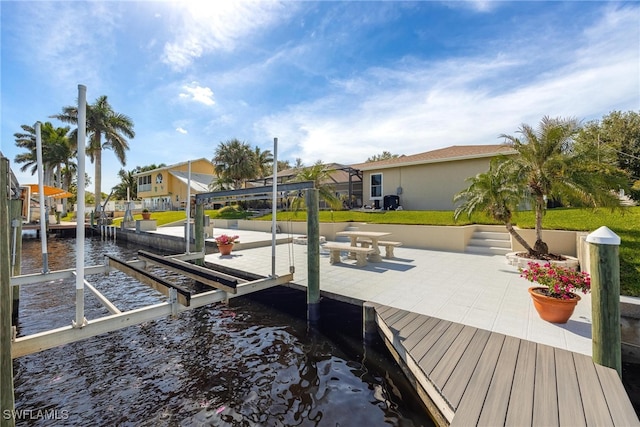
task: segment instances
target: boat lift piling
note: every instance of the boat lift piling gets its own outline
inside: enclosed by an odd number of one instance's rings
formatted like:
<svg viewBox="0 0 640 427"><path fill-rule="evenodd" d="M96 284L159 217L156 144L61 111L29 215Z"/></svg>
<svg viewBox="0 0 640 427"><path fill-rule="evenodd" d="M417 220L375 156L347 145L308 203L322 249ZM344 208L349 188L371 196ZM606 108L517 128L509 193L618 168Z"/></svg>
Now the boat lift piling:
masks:
<svg viewBox="0 0 640 427"><path fill-rule="evenodd" d="M11 227L12 231L11 266L11 276L16 276L21 274L21 257L16 255L22 253L22 204L24 202L20 199L11 199L9 202ZM12 324L16 326L19 316L20 286L12 286ZM26 204L28 201L24 201Z"/></svg>
<svg viewBox="0 0 640 427"><path fill-rule="evenodd" d="M85 153L86 131L86 86L82 85L78 85L78 112L77 121L78 125L77 134L77 200L81 202L77 204L76 237L77 246L76 257L76 314L75 319L72 323L73 328L81 328L87 324L87 320L84 316L84 278L85 280L84 267L85 260L84 253L85 229L85 189Z"/></svg>
<svg viewBox="0 0 640 427"><path fill-rule="evenodd" d="M36 141L36 148L37 168L39 188L39 195L40 227L42 254L42 272L46 274L49 270L48 265L47 236L47 223L48 213L45 204L43 158L42 150L41 129L41 123L37 121L35 125Z"/></svg>
<svg viewBox="0 0 640 427"><path fill-rule="evenodd" d="M320 318L319 301L320 303L320 282L319 275L320 271L319 260L319 190L315 188L307 190L306 194L307 214L307 253L308 273L307 298L308 312L307 310L308 321L312 324L317 323Z"/></svg>
<svg viewBox="0 0 640 427"><path fill-rule="evenodd" d="M0 236L0 410L0 414L14 410L13 367L11 352L11 344L14 328L11 321L12 303L10 280L10 256L9 233L3 232ZM0 155L0 201L0 218L2 222L0 226L2 230L9 230L10 222L9 207L8 203L11 191L9 177L10 173L9 160ZM1 426L15 426L14 417L0 417Z"/></svg>

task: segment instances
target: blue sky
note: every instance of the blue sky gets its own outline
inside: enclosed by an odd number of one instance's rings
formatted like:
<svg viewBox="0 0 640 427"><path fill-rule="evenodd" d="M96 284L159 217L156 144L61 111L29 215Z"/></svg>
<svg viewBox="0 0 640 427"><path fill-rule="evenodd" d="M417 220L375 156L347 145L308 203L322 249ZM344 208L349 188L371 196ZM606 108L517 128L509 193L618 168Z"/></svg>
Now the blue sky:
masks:
<svg viewBox="0 0 640 427"><path fill-rule="evenodd" d="M88 103L105 94L115 110L133 118L136 136L131 142L125 169L160 163L172 164L203 157L211 159L219 142L237 138L264 150L272 148L273 137L279 137L278 158L311 164L318 160L354 164L387 150L395 154L413 154L453 145L500 143L499 134L514 134L522 123L536 124L544 115L595 120L614 110L640 110L640 4L636 2L571 1L567 2L428 1L410 2L184 1L180 2L126 1L79 2L1 1L1 152L12 161L18 152L13 135L23 125L47 120L63 125L48 117L77 102L78 84L86 84ZM103 156L103 192L118 184L117 172L122 167L109 150ZM21 183L37 182L35 177L19 172L19 165L11 165ZM93 177L93 165L87 160L87 172Z"/></svg>

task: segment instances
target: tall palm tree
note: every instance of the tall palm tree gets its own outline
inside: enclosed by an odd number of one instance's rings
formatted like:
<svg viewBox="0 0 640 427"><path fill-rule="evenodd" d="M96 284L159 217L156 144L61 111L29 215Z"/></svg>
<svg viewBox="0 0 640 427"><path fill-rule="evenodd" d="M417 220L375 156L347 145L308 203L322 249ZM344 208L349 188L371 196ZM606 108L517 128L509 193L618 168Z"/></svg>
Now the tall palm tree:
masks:
<svg viewBox="0 0 640 427"><path fill-rule="evenodd" d="M574 151L574 138L580 129L579 122L573 118L552 118L544 116L536 129L526 124L521 125L518 131L520 138L504 134L500 135L520 154L512 157L507 161L513 163L509 169L514 172L513 180L527 190L532 198L536 221L535 227L536 239L532 254L539 257L548 255L548 245L542 240L542 220L548 199L558 197L576 205L598 207L613 207L621 205L614 192L624 187L624 173L614 165L596 161L591 153Z"/></svg>
<svg viewBox="0 0 640 427"><path fill-rule="evenodd" d="M328 204L332 208L338 210L342 209L342 202L335 194L335 188L329 183L333 182L331 178L331 173L335 170L326 169L324 164L319 159L313 166L301 168L293 180L294 182L310 181L314 181L314 187L319 190L319 198ZM292 207L295 211L299 209L304 205L304 201L296 192L293 196Z"/></svg>
<svg viewBox="0 0 640 427"><path fill-rule="evenodd" d="M112 149L123 167L126 163L126 151L130 149L127 138L131 139L135 137L134 124L131 118L123 114L115 112L109 103L106 95L102 95L92 104L86 106L86 131L89 141L87 148L87 153L95 166L94 182L95 186L95 205L98 212L101 208L102 149ZM66 123L77 124L78 116L77 106L65 106L61 114L50 116ZM72 137L77 136L77 129Z"/></svg>
<svg viewBox="0 0 640 427"><path fill-rule="evenodd" d="M243 182L256 177L256 164L254 160L254 152L247 143L234 138L225 142L221 142L216 149L213 160L215 172L221 182L231 182L234 190L242 188Z"/></svg>
<svg viewBox="0 0 640 427"><path fill-rule="evenodd" d="M505 224L508 231L529 253L534 250L514 228L512 222L512 216L523 197L522 186L514 180L514 163L507 161L506 157L500 156L491 160L489 171L481 173L467 179L470 183L469 187L456 194L453 202L461 202L454 211L454 220L457 220L465 212L469 218L475 211L483 211L489 214L492 218Z"/></svg>

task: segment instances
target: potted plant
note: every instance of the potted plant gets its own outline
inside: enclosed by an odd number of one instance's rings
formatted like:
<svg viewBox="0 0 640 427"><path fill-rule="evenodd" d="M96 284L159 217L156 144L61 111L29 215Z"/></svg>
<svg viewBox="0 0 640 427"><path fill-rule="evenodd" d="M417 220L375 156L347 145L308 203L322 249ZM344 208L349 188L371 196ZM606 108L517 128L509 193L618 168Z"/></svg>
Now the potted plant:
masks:
<svg viewBox="0 0 640 427"><path fill-rule="evenodd" d="M576 305L581 298L577 293L579 291L586 294L590 291L590 274L569 268L548 263L542 265L535 262L528 262L528 269L521 269L521 276L532 282L541 285L532 287L528 290L533 300L534 306L542 319L554 323L566 323L573 313Z"/></svg>
<svg viewBox="0 0 640 427"><path fill-rule="evenodd" d="M144 208L142 211L142 216L143 220L149 220L150 218L151 213L150 212L147 208Z"/></svg>
<svg viewBox="0 0 640 427"><path fill-rule="evenodd" d="M231 236L223 234L215 238L215 240L221 255L228 255L230 254L234 244L240 236L236 236L238 235Z"/></svg>

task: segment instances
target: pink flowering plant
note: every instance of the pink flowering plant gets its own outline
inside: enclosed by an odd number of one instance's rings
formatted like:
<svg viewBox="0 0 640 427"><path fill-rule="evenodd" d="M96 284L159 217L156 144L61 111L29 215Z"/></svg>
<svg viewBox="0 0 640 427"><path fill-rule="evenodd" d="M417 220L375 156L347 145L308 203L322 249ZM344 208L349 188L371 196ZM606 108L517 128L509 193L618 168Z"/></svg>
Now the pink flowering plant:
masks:
<svg viewBox="0 0 640 427"><path fill-rule="evenodd" d="M521 276L532 282L536 282L546 288L546 295L553 298L564 299L572 299L577 291L587 294L590 290L591 283L589 274L585 272L580 272L573 269L547 263L543 265L533 262L528 262L528 269L521 270Z"/></svg>
<svg viewBox="0 0 640 427"><path fill-rule="evenodd" d="M239 237L238 235L231 236L224 234L221 235L215 238L216 243L219 245L223 245L232 244L236 242Z"/></svg>

